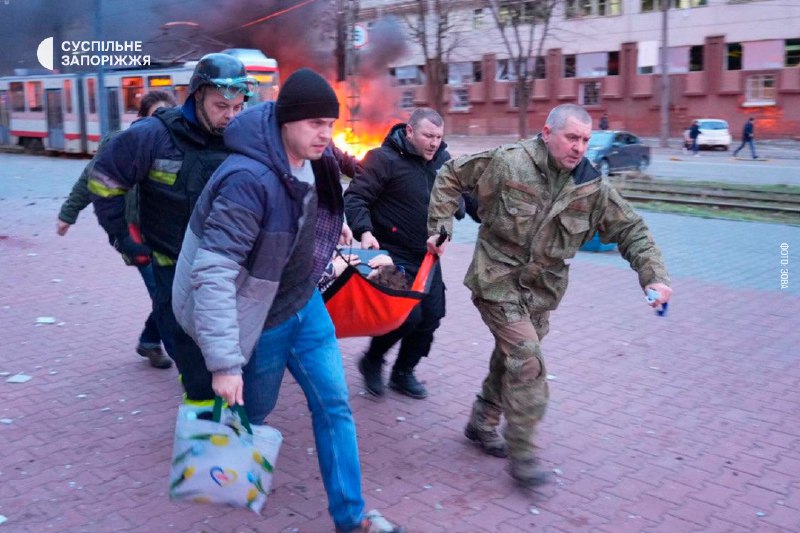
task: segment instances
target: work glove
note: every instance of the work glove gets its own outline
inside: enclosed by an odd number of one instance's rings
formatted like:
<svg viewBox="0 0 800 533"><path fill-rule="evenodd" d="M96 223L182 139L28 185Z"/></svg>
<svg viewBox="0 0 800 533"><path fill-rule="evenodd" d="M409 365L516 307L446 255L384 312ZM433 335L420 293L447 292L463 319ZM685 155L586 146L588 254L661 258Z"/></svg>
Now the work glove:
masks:
<svg viewBox="0 0 800 533"><path fill-rule="evenodd" d="M116 250L122 255L123 259L127 265L138 266L144 266L150 263L150 259L151 249L147 246L143 244L137 243L133 240L129 234L126 234L115 237L113 245Z"/></svg>

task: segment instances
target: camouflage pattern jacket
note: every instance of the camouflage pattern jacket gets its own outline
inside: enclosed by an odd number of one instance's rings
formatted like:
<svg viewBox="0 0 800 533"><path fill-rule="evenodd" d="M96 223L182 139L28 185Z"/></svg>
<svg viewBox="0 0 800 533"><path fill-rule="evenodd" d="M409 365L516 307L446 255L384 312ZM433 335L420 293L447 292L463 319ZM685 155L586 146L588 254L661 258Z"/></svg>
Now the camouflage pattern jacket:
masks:
<svg viewBox="0 0 800 533"><path fill-rule="evenodd" d="M476 196L481 223L473 259L464 281L474 296L495 303L521 305L532 311L549 311L557 307L567 287L569 258L598 231L603 242L617 242L621 254L637 273L641 287L654 283L670 284L661 254L642 219L611 185L585 159L571 172L558 170L550 159L544 142L539 137L449 161L440 170L433 188L429 207L428 232L433 236L443 225L448 232L452 232L452 216L457 210L461 193L468 192Z"/></svg>

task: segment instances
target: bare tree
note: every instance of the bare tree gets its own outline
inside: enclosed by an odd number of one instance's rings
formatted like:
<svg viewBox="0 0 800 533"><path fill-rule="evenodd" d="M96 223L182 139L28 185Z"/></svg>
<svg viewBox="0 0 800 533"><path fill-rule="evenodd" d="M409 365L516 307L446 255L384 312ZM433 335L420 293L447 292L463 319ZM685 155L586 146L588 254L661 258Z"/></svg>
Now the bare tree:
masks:
<svg viewBox="0 0 800 533"><path fill-rule="evenodd" d="M518 108L518 130L520 138L526 138L528 134L528 111L533 90L533 83L540 69L544 69L545 61L543 53L544 43L549 31L552 13L560 0L486 0L509 56L508 68L515 81L514 89Z"/></svg>
<svg viewBox="0 0 800 533"><path fill-rule="evenodd" d="M425 60L426 88L427 98L429 105L443 116L445 106L443 101L444 87L447 81L447 62L451 52L458 46L458 34L455 30L455 21L448 17L448 12L457 12L459 4L464 4L456 0L414 0L414 17L406 15L404 19L409 29L412 38L421 48Z"/></svg>

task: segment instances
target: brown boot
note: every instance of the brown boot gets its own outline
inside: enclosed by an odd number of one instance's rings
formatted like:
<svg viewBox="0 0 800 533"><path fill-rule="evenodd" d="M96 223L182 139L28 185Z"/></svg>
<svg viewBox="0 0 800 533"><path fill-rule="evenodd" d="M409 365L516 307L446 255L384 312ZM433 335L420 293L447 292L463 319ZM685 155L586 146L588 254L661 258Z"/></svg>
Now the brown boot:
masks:
<svg viewBox="0 0 800 533"><path fill-rule="evenodd" d="M166 369L172 367L172 360L164 353L160 347L150 348L146 348L140 345L139 345L136 350L138 354L149 359L150 365L155 368Z"/></svg>
<svg viewBox="0 0 800 533"><path fill-rule="evenodd" d="M507 448L504 440L495 428L480 428L470 421L465 428L464 433L467 439L480 446L485 453L497 457L503 458L507 457Z"/></svg>
<svg viewBox="0 0 800 533"><path fill-rule="evenodd" d="M516 459L512 458L509 467L509 473L519 484L528 487L533 487L545 484L550 481L550 476L548 472L538 469L536 459Z"/></svg>
<svg viewBox="0 0 800 533"><path fill-rule="evenodd" d="M479 445L485 453L493 456L502 458L507 457L507 447L505 441L497 431L497 427L500 421L501 409L492 403L485 400L479 396L473 404L469 421L464 431L464 435L471 441Z"/></svg>

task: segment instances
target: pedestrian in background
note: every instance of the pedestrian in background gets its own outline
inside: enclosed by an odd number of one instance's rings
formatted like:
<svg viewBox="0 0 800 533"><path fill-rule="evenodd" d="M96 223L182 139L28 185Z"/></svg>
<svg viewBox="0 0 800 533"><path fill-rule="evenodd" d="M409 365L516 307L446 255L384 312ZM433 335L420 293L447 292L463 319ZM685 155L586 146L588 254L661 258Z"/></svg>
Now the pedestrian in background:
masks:
<svg viewBox="0 0 800 533"><path fill-rule="evenodd" d="M746 144L750 146L751 154L753 159L757 159L757 157L754 145L754 117L750 117L746 122L743 127L742 136L742 140L740 145L733 153L734 157L736 157L738 153Z"/></svg>
<svg viewBox="0 0 800 533"><path fill-rule="evenodd" d="M694 120L690 128L689 132L689 136L692 142L691 149L695 157L699 156L698 152L699 148L698 140L700 133L700 128L698 120Z"/></svg>
<svg viewBox="0 0 800 533"><path fill-rule="evenodd" d="M152 367L165 369L171 367L173 361L161 350L162 336L159 329L154 305L155 283L149 257L132 257L120 251L126 264L136 266L144 282L151 300L151 310L140 336L136 351L140 356L148 358ZM91 203L91 196L87 185L90 171L97 157L96 154L75 183L66 201L62 204L57 221L57 235L65 236L71 225L75 224L80 212ZM164 91L151 91L143 96L140 102L137 117L142 118L149 117L157 110L163 107L171 108L176 106L176 102L172 94ZM138 189L135 187L125 194L125 218L128 223L129 229L138 234L139 230ZM98 145L98 155L109 140L120 132L116 131L107 134ZM168 338L164 346L169 352L172 347Z"/></svg>
<svg viewBox="0 0 800 533"><path fill-rule="evenodd" d="M599 122L599 129L604 131L609 129L609 119L607 113L604 113L601 117L601 118Z"/></svg>

